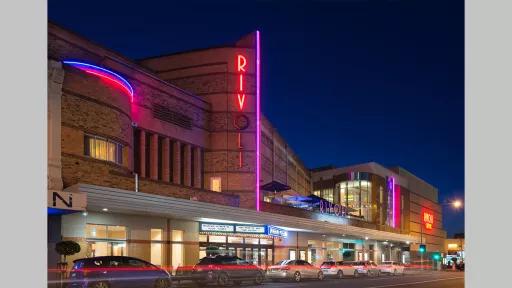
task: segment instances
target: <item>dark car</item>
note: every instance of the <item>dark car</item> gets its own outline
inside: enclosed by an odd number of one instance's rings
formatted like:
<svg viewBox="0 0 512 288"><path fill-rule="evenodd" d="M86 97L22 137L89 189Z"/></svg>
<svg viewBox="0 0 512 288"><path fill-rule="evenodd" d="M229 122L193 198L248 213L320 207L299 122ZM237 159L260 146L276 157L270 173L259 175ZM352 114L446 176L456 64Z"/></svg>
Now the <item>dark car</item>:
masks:
<svg viewBox="0 0 512 288"><path fill-rule="evenodd" d="M96 257L79 259L74 261L73 267L70 273L70 288L141 288L145 287L158 288L166 288L171 287L172 283L170 274L164 270L154 265L143 260L131 257L119 256L105 256L103 257Z"/></svg>
<svg viewBox="0 0 512 288"><path fill-rule="evenodd" d="M200 260L199 263L194 266L192 272L196 284L200 285L204 285L208 283L214 283L220 286L227 286L232 282L237 285L244 281L250 281L258 285L262 283L264 279L264 274L262 269L246 261L235 256L218 255L214 257L205 257Z"/></svg>

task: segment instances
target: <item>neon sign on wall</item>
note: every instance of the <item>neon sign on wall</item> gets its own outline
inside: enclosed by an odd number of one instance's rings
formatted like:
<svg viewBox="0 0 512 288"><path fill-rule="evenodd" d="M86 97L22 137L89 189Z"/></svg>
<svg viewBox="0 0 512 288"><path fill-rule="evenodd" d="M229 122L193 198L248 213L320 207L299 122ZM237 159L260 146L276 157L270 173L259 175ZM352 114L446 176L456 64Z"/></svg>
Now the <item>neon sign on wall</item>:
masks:
<svg viewBox="0 0 512 288"><path fill-rule="evenodd" d="M423 211L422 216L422 220L424 227L428 230L432 230L433 228L434 219L434 215L432 212L428 211Z"/></svg>
<svg viewBox="0 0 512 288"><path fill-rule="evenodd" d="M246 96L245 91L245 81L244 77L247 70L247 58L241 54L238 54L236 60L237 66L236 70L238 74L237 77L237 97L236 99L239 112L243 112L245 103ZM238 135L239 164L240 169L243 165L243 152L242 154L243 147L242 142L241 131L247 129L249 125L249 119L244 115L240 113L234 116L234 126L239 130Z"/></svg>
<svg viewBox="0 0 512 288"><path fill-rule="evenodd" d="M237 81L235 101L237 109L239 113L234 115L233 123L235 128L238 130L237 144L239 157L239 168L242 168L244 163L243 156L243 151L244 147L242 141L242 134L241 132L249 127L249 118L243 114L247 100L248 95L246 89L246 75L248 71L252 70L251 65L245 55L241 54L237 54L235 60L236 65ZM256 177L255 181L256 203L256 210L260 212L260 136L261 131L260 124L260 36L259 31L256 31L256 66L255 64L256 72L256 141L256 153L255 157L256 161L255 170Z"/></svg>
<svg viewBox="0 0 512 288"><path fill-rule="evenodd" d="M122 89L129 94L131 102L133 102L134 91L132 87L128 81L124 78L118 74L110 70L94 65L86 63L75 61L63 61L63 63L72 66L85 72L96 76L106 80L114 84Z"/></svg>

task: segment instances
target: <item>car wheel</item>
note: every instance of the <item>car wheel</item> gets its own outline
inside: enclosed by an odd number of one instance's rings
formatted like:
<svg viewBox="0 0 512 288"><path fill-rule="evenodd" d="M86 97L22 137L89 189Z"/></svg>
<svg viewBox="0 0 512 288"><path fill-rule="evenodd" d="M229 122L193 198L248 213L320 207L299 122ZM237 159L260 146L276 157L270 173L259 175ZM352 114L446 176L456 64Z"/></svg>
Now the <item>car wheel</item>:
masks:
<svg viewBox="0 0 512 288"><path fill-rule="evenodd" d="M343 271L341 270L340 269L337 273L337 277L338 279L342 279L343 277Z"/></svg>
<svg viewBox="0 0 512 288"><path fill-rule="evenodd" d="M296 282L300 282L301 280L301 276L300 271L299 273L298 271L294 273L294 281Z"/></svg>
<svg viewBox="0 0 512 288"><path fill-rule="evenodd" d="M98 282L92 283L90 286L89 284L89 288L109 288L109 284L105 282L104 282L100 281L102 282Z"/></svg>
<svg viewBox="0 0 512 288"><path fill-rule="evenodd" d="M261 273L257 273L256 278L255 276L254 283L257 285L261 285L263 281L264 277Z"/></svg>
<svg viewBox="0 0 512 288"><path fill-rule="evenodd" d="M217 281L217 285L220 286L227 286L229 282L229 278L227 274L223 273L222 273L218 276Z"/></svg>
<svg viewBox="0 0 512 288"><path fill-rule="evenodd" d="M157 288L167 288L171 287L171 286L168 280L166 279L159 279L155 281L154 287Z"/></svg>
<svg viewBox="0 0 512 288"><path fill-rule="evenodd" d="M359 277L359 273L356 269L354 272L354 277L357 278Z"/></svg>
<svg viewBox="0 0 512 288"><path fill-rule="evenodd" d="M317 278L319 281L323 281L324 280L324 276L323 272L320 271L317 276Z"/></svg>

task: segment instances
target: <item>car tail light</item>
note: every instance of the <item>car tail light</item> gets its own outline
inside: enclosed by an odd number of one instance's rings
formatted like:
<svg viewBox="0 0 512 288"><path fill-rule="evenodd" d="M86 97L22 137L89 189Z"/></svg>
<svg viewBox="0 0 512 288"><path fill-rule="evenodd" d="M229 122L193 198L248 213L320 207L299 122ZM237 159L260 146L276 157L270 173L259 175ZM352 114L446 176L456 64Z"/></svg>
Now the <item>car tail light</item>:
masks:
<svg viewBox="0 0 512 288"><path fill-rule="evenodd" d="M290 267L288 266L284 266L280 268L282 269L280 270L284 270L282 271L286 270L290 270Z"/></svg>

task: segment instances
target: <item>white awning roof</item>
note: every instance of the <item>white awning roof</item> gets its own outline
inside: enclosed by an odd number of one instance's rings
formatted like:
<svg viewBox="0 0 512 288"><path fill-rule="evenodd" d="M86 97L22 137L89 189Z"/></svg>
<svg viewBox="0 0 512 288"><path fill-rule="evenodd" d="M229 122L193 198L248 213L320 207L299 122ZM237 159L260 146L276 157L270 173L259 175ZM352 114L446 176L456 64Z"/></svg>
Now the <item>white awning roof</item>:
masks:
<svg viewBox="0 0 512 288"><path fill-rule="evenodd" d="M254 210L208 203L152 194L85 184L76 184L64 190L68 191L83 192L87 193L87 211L100 211L104 208L108 208L109 212L142 215L148 215L199 221L206 218L249 223L271 225L285 227L299 231L307 231L324 234L337 235L344 234L363 238L367 237L372 240L407 242L419 242L419 237L404 234L394 233L330 222L266 212L259 212Z"/></svg>

